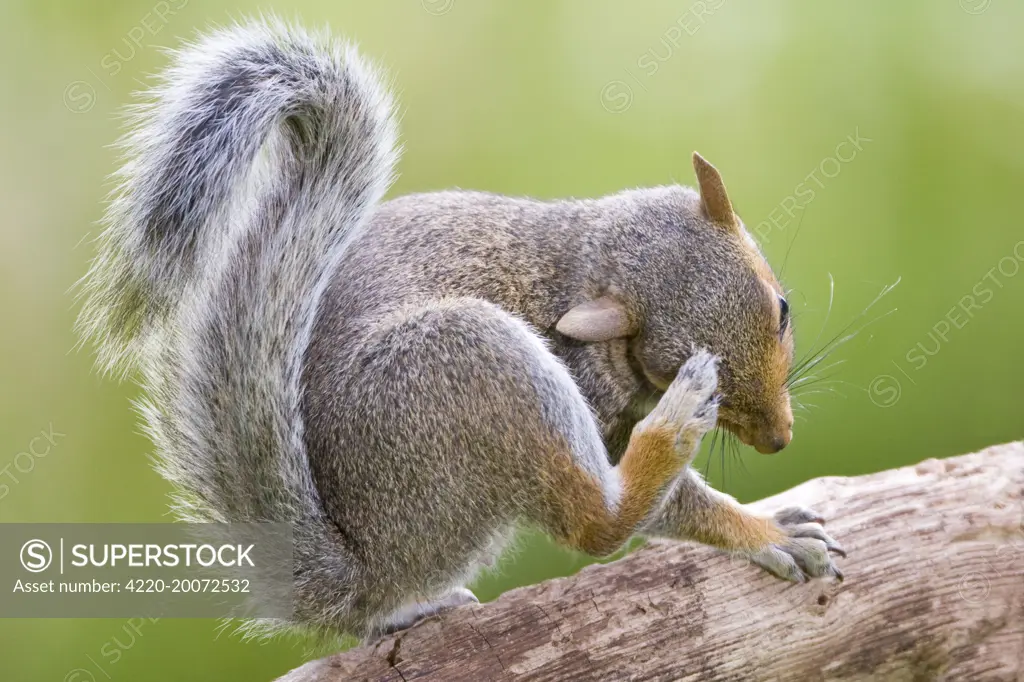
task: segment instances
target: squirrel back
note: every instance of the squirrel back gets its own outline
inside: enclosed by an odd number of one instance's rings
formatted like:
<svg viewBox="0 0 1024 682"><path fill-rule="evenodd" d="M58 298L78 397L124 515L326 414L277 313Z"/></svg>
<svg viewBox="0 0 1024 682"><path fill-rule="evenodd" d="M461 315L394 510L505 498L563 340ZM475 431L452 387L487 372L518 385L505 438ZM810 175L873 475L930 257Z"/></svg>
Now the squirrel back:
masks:
<svg viewBox="0 0 1024 682"><path fill-rule="evenodd" d="M132 131L122 142L127 155L118 192L107 212L98 255L82 285L86 301L79 323L84 333L97 340L102 364L108 369L140 369L147 396L141 407L164 475L177 487L179 515L194 521L295 522L296 538L298 618L315 623L336 622L336 612L349 608L342 593L332 606L304 598L307 594L336 589L348 570L340 553L332 551L339 541L337 529L324 516L306 458L300 402L303 354L328 272L389 186L399 151L391 102L372 68L351 49L274 22L226 29L180 51L147 105L137 113Z"/></svg>

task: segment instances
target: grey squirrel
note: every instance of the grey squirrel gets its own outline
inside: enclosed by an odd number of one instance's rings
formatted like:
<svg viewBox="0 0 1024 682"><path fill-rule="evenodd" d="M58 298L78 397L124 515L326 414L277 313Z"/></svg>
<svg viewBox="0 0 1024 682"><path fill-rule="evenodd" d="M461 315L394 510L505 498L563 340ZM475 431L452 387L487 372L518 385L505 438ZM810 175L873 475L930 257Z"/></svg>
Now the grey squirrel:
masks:
<svg viewBox="0 0 1024 682"><path fill-rule="evenodd" d="M103 369L137 373L147 395L141 409L164 475L175 485L179 516L194 521L289 521L294 527L295 623L319 630L370 637L476 599L464 586L523 523L540 528L565 545L594 555L610 555L635 533L702 542L745 557L788 580L841 575L830 554L843 554L814 511L793 507L763 519L710 487L688 466L705 432L720 424L762 452L776 452L790 442L792 421L786 384L794 341L781 286L735 213L719 172L696 153L693 158L700 192L679 185L628 191L595 200L540 201L461 191L405 196L382 203L399 155L392 103L377 74L351 47L272 20L222 29L179 51L124 140L126 159L83 290L82 333L96 340Z"/></svg>

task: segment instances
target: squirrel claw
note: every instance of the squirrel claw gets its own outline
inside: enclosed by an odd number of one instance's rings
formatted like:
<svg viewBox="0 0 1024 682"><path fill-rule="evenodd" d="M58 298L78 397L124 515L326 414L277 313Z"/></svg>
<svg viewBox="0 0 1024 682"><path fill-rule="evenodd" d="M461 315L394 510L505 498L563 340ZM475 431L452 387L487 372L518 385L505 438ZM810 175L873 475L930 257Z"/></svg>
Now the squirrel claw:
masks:
<svg viewBox="0 0 1024 682"><path fill-rule="evenodd" d="M839 545L833 541L830 543L826 543L828 550L832 553L843 558L847 557L846 551Z"/></svg>
<svg viewBox="0 0 1024 682"><path fill-rule="evenodd" d="M846 552L840 544L825 532L820 522L809 522L790 526L783 525L791 537L813 538L823 542L828 552L835 554L844 558L847 556Z"/></svg>

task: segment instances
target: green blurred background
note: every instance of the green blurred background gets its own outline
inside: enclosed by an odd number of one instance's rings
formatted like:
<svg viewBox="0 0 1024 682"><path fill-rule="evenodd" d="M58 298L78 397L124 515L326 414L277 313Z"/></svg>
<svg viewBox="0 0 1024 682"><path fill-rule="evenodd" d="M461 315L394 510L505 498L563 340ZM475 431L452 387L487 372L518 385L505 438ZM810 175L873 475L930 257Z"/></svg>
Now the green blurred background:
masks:
<svg viewBox="0 0 1024 682"><path fill-rule="evenodd" d="M825 320L831 272L836 282L835 304L823 340L852 320L887 282L903 281L875 310L898 308L832 357L847 357L828 393L804 398L815 407L798 420L793 445L774 458L744 450L741 461L711 462L711 480L743 500L757 499L818 475L864 473L968 451L1024 436L1024 227L1024 4L1001 0L832 3L653 2L408 0L369 3L303 0L277 4L214 0L123 1L7 0L0 6L0 195L2 199L0 380L0 521L115 522L167 520L167 485L152 471L128 401L136 389L98 378L87 353L73 352L74 301L66 291L84 272L114 162L119 110L166 57L160 51L201 28L267 9L353 37L391 72L403 110L405 153L394 194L454 187L545 197L599 195L634 186L691 181L690 152L697 148L722 169L739 210L778 270L791 247L783 279L792 290L800 350L806 352ZM208 621L146 621L137 635L120 620L0 620L0 680L270 680L313 655L306 641L243 643ZM586 562L532 536L476 589L485 600L515 586L576 570ZM61 434L45 456L19 456L41 430Z"/></svg>

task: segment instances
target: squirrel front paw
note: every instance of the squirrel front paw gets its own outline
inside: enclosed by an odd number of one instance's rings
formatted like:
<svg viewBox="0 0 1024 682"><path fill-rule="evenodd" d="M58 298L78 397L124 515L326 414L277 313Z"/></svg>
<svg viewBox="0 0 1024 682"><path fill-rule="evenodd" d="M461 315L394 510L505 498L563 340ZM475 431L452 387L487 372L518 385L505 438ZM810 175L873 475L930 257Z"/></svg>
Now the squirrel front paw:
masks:
<svg viewBox="0 0 1024 682"><path fill-rule="evenodd" d="M788 507L777 512L772 519L783 538L747 555L750 560L778 577L795 582L803 583L809 578L834 577L842 582L844 575L834 563L832 554L846 557L846 551L823 529L824 518L812 510L802 507Z"/></svg>
<svg viewBox="0 0 1024 682"><path fill-rule="evenodd" d="M717 420L718 358L707 351L699 350L684 364L655 407L639 424L640 428L666 422L678 430L677 444L682 454L689 455L693 445L698 444L705 433L715 427Z"/></svg>

